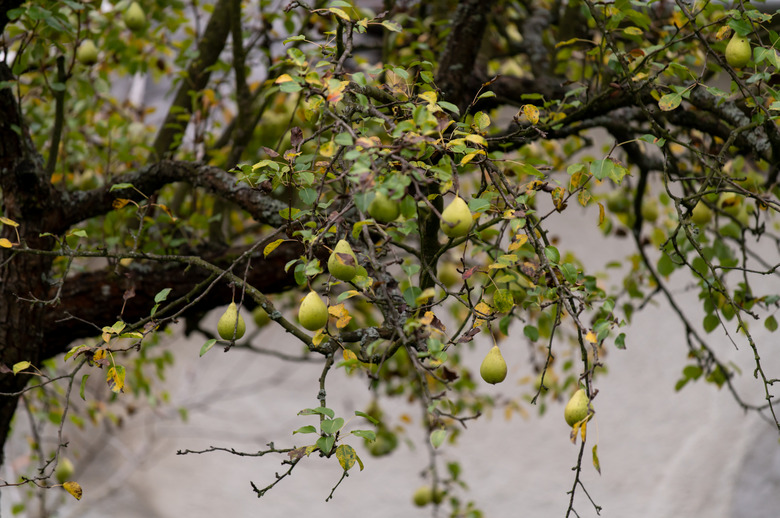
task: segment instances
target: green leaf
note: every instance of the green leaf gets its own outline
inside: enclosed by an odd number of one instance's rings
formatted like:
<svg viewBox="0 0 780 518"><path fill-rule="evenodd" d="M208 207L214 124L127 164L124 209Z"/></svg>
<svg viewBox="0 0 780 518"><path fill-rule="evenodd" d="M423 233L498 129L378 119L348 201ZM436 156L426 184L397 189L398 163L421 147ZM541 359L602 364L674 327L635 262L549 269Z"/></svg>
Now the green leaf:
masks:
<svg viewBox="0 0 780 518"><path fill-rule="evenodd" d="M557 264L560 260L560 254L556 247L552 246L547 246L544 251L545 255L550 262Z"/></svg>
<svg viewBox="0 0 780 518"><path fill-rule="evenodd" d="M324 454L328 455L331 451L335 442L335 435L329 435L327 436L321 437L316 441L316 445Z"/></svg>
<svg viewBox="0 0 780 518"><path fill-rule="evenodd" d="M616 337L615 342L615 346L619 349L623 350L626 349L625 341L625 337L626 337L625 333L621 333Z"/></svg>
<svg viewBox="0 0 780 518"><path fill-rule="evenodd" d="M710 333L718 327L720 323L718 316L714 314L710 314L704 317L703 323L703 327L706 333Z"/></svg>
<svg viewBox="0 0 780 518"><path fill-rule="evenodd" d="M312 426L313 425L308 425L302 427L297 430L293 431L293 435L299 433L317 433L316 427Z"/></svg>
<svg viewBox="0 0 780 518"><path fill-rule="evenodd" d="M110 192L112 192L116 190L129 189L131 189L135 187L130 183L120 183L114 185L110 188Z"/></svg>
<svg viewBox="0 0 780 518"><path fill-rule="evenodd" d="M385 20L381 22L382 27L383 26L387 29L394 32L402 32L402 27L397 23L392 21L386 20Z"/></svg>
<svg viewBox="0 0 780 518"><path fill-rule="evenodd" d="M657 265L658 273L664 277L668 277L674 270L676 266L671 259L668 254L664 253L659 259Z"/></svg>
<svg viewBox="0 0 780 518"><path fill-rule="evenodd" d="M333 419L326 419L321 422L321 429L323 433L330 434L334 434L341 429L344 425L344 419L340 417Z"/></svg>
<svg viewBox="0 0 780 518"><path fill-rule="evenodd" d="M526 325L523 331L525 336L529 338L532 341L536 341L539 337L539 333L538 328L532 325Z"/></svg>
<svg viewBox="0 0 780 518"><path fill-rule="evenodd" d="M379 421L373 417L361 411L355 411L355 415L361 417L362 417L370 421L371 423L376 425L379 424Z"/></svg>
<svg viewBox="0 0 780 518"><path fill-rule="evenodd" d="M770 315L765 321L764 326L765 324L765 328L772 332L776 331L778 327L778 324L776 318L772 315Z"/></svg>
<svg viewBox="0 0 780 518"><path fill-rule="evenodd" d="M355 430L349 433L359 437L372 441L376 440L376 434L377 433L372 430Z"/></svg>
<svg viewBox="0 0 780 518"><path fill-rule="evenodd" d="M166 300L171 291L171 288L165 288L156 294L154 298L155 303L159 304L160 303Z"/></svg>
<svg viewBox="0 0 780 518"><path fill-rule="evenodd" d="M86 374L82 376L80 387L80 395L81 399L85 401L85 389L87 381L90 375Z"/></svg>
<svg viewBox="0 0 780 518"><path fill-rule="evenodd" d="M335 414L333 410L329 408L323 407L318 407L313 409L309 408L310 409L305 409L299 412L298 415L324 415L332 419Z"/></svg>
<svg viewBox="0 0 780 518"><path fill-rule="evenodd" d="M207 353L214 345L217 341L216 339L211 339L204 343L204 344L200 350L199 358L200 357L201 357Z"/></svg>

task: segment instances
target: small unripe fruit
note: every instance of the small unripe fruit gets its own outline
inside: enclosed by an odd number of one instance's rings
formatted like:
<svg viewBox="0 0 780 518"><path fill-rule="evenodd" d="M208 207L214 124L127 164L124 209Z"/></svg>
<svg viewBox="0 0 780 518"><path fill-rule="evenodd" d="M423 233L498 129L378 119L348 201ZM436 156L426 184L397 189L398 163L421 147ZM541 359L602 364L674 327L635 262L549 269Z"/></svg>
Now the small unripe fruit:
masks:
<svg viewBox="0 0 780 518"><path fill-rule="evenodd" d="M337 279L344 281L349 281L353 279L357 272L357 259L355 254L350 245L346 240L342 239L336 245L328 260L328 269L331 275Z"/></svg>
<svg viewBox="0 0 780 518"><path fill-rule="evenodd" d="M578 389L571 398L565 407L564 412L564 417L566 422L569 426L573 426L587 417L589 412L588 406L589 402L589 399L584 389Z"/></svg>
<svg viewBox="0 0 780 518"><path fill-rule="evenodd" d="M232 341L235 329L235 340L240 339L245 333L246 329L246 325L243 317L239 315L235 302L231 302L225 312L220 318L218 324L218 332L221 338ZM236 328L236 319L239 321Z"/></svg>
<svg viewBox="0 0 780 518"><path fill-rule="evenodd" d="M619 214L627 213L630 208L630 201L624 190L620 189L616 189L607 193L606 204L607 209L614 213Z"/></svg>
<svg viewBox="0 0 780 518"><path fill-rule="evenodd" d="M443 233L451 238L461 237L467 235L472 225L472 215L465 201L458 196L444 209L441 215L440 227Z"/></svg>
<svg viewBox="0 0 780 518"><path fill-rule="evenodd" d="M270 318L267 312L260 306L258 306L253 310L252 314L253 320L258 328L264 327L266 325L270 322Z"/></svg>
<svg viewBox="0 0 780 518"><path fill-rule="evenodd" d="M55 471L55 477L58 483L61 484L70 480L75 472L75 468L69 458L62 458L59 462Z"/></svg>
<svg viewBox="0 0 780 518"><path fill-rule="evenodd" d="M368 211L372 218L381 223L388 223L397 219L400 213L400 205L395 201L389 198L381 192L377 191L374 197L368 208Z"/></svg>
<svg viewBox="0 0 780 518"><path fill-rule="evenodd" d="M439 491L434 492L430 486L422 486L416 490L413 496L413 501L416 506L422 507L427 505L432 502L438 504L442 501L444 496L443 492Z"/></svg>
<svg viewBox="0 0 780 518"><path fill-rule="evenodd" d="M448 288L463 280L461 274L458 272L455 264L451 262L445 262L439 266L437 274L438 279Z"/></svg>
<svg viewBox="0 0 780 518"><path fill-rule="evenodd" d="M90 39L85 39L79 46L76 52L76 57L79 62L85 65L92 65L96 63L98 59L98 49L94 42Z"/></svg>
<svg viewBox="0 0 780 518"><path fill-rule="evenodd" d="M705 225L711 221L712 217L712 211L704 202L700 200L696 205L692 211L691 220L694 224L699 225Z"/></svg>
<svg viewBox="0 0 780 518"><path fill-rule="evenodd" d="M718 207L729 214L736 217L739 213L741 209L743 199L742 195L732 192L728 192L721 194L721 195L718 201Z"/></svg>
<svg viewBox="0 0 780 518"><path fill-rule="evenodd" d="M310 331L315 331L320 329L326 325L328 320L328 309L326 305L319 295L312 290L302 301L299 308L298 317L300 322L303 327Z"/></svg>
<svg viewBox="0 0 780 518"><path fill-rule="evenodd" d="M502 355L498 346L493 346L484 359L480 367L480 374L484 381L488 383L494 384L502 382L506 378L507 372L507 365Z"/></svg>
<svg viewBox="0 0 780 518"><path fill-rule="evenodd" d="M752 53L750 43L747 37L739 35L735 33L727 46L725 52L726 61L731 67L738 68L746 66L751 61Z"/></svg>
<svg viewBox="0 0 780 518"><path fill-rule="evenodd" d="M144 11L140 5L136 2L132 2L123 15L123 19L127 27L134 32L142 30L146 24L146 16Z"/></svg>
<svg viewBox="0 0 780 518"><path fill-rule="evenodd" d="M658 218L660 214L659 208L657 203L653 201L647 200L642 203L641 208L641 214L644 220L651 222L655 222Z"/></svg>

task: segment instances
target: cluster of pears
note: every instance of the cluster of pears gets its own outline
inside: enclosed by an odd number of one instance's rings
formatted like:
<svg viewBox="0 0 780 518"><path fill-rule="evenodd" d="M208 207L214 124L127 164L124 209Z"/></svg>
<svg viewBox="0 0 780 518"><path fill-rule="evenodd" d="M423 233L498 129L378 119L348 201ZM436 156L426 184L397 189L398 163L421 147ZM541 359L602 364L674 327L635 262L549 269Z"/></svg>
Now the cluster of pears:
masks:
<svg viewBox="0 0 780 518"><path fill-rule="evenodd" d="M444 493L440 490L434 491L430 486L426 485L418 488L413 495L413 502L416 506L421 507L425 506L433 502L437 504L441 503L444 497Z"/></svg>
<svg viewBox="0 0 780 518"><path fill-rule="evenodd" d="M455 238L466 236L469 232L473 223L473 219L472 214L467 204L460 196L456 196L444 210L441 215L440 228L445 235L451 238ZM375 194L375 195L368 208L368 214L377 221L381 223L388 223L397 219L400 214L400 204L396 201L391 199L380 191Z"/></svg>
<svg viewBox="0 0 780 518"><path fill-rule="evenodd" d="M137 33L143 30L146 25L146 15L143 9L135 0L123 13L123 20L126 27L132 31ZM81 63L87 66L94 65L98 60L99 49L92 39L86 39L81 42L76 51L76 59Z"/></svg>
<svg viewBox="0 0 780 518"><path fill-rule="evenodd" d="M589 399L585 390L581 388L574 393L565 407L564 412L564 418L567 424L572 427L579 422L583 421L589 415Z"/></svg>

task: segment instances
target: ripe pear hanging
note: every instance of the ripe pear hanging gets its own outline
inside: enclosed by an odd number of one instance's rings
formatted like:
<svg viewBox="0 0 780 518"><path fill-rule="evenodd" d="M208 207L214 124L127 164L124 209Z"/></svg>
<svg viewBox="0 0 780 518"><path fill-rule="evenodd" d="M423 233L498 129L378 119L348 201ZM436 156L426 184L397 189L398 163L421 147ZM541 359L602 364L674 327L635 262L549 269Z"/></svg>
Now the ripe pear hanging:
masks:
<svg viewBox="0 0 780 518"><path fill-rule="evenodd" d="M502 355L498 346L493 346L484 359L480 368L480 373L484 381L488 383L494 384L502 382L506 378L507 372L507 365Z"/></svg>
<svg viewBox="0 0 780 518"><path fill-rule="evenodd" d="M319 295L315 291L311 291L302 301L299 308L298 317L300 322L303 327L310 331L315 331L320 329L326 325L328 320L328 308Z"/></svg>
<svg viewBox="0 0 780 518"><path fill-rule="evenodd" d="M461 237L467 235L472 225L472 215L465 201L458 196L445 208L441 215L440 226L443 233L451 238Z"/></svg>
<svg viewBox="0 0 780 518"><path fill-rule="evenodd" d="M735 33L727 46L725 52L726 62L732 67L737 68L741 68L745 66L750 62L752 55L752 50L748 38Z"/></svg>
<svg viewBox="0 0 780 518"><path fill-rule="evenodd" d="M564 410L564 416L565 420L569 426L573 426L587 417L589 412L589 399L584 389L578 389L573 395L567 404Z"/></svg>
<svg viewBox="0 0 780 518"><path fill-rule="evenodd" d="M334 278L344 281L350 281L355 277L357 270L357 259L355 254L350 245L346 240L343 239L338 241L331 254L328 260L328 270Z"/></svg>
<svg viewBox="0 0 780 518"><path fill-rule="evenodd" d="M225 312L220 318L218 322L218 332L221 338L225 340L232 340L235 330L235 340L239 339L245 334L246 326L244 319L238 312L235 302L231 302ZM236 320L238 320L237 328L236 325Z"/></svg>

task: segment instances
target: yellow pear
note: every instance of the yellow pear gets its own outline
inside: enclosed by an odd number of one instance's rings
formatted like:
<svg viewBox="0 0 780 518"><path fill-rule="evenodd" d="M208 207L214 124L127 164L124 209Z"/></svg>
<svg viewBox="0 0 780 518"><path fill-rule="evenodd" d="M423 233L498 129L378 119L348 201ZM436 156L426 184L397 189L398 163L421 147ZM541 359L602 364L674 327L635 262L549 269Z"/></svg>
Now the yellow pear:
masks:
<svg viewBox="0 0 780 518"><path fill-rule="evenodd" d="M750 62L752 55L752 51L748 38L735 33L727 46L725 52L726 61L731 67L738 68L744 67Z"/></svg>
<svg viewBox="0 0 780 518"><path fill-rule="evenodd" d="M368 208L368 211L372 218L381 223L388 223L397 219L400 213L400 205L395 201L389 198L384 194L378 190L375 195Z"/></svg>
<svg viewBox="0 0 780 518"><path fill-rule="evenodd" d="M123 15L123 19L127 27L134 32L142 30L146 24L146 16L142 7L136 2L132 2Z"/></svg>
<svg viewBox="0 0 780 518"><path fill-rule="evenodd" d="M239 315L235 302L231 302L225 312L220 318L218 322L218 332L221 338L232 341L235 330L235 339L240 339L245 333L246 329L246 325L243 317ZM236 319L239 321L236 328Z"/></svg>
<svg viewBox="0 0 780 518"><path fill-rule="evenodd" d="M472 225L472 215L465 201L458 196L444 209L441 216L440 227L444 234L451 238L461 237L467 235Z"/></svg>
<svg viewBox="0 0 780 518"><path fill-rule="evenodd" d="M303 300L300 305L298 313L299 320L302 326L308 330L313 331L319 330L327 324L328 318L328 309L326 305L319 295L315 291L311 291Z"/></svg>
<svg viewBox="0 0 780 518"><path fill-rule="evenodd" d="M502 355L498 346L493 346L484 359L480 367L480 373L484 381L488 383L494 384L502 382L506 378L507 372L507 365Z"/></svg>
<svg viewBox="0 0 780 518"><path fill-rule="evenodd" d="M98 49L94 42L90 39L84 39L76 51L76 57L79 62L85 65L92 65L96 63L98 59Z"/></svg>
<svg viewBox="0 0 780 518"><path fill-rule="evenodd" d="M578 389L573 395L565 407L564 412L564 417L566 422L569 426L573 426L587 417L589 412L589 399L584 389Z"/></svg>
<svg viewBox="0 0 780 518"><path fill-rule="evenodd" d="M692 211L691 217L691 221L695 224L700 226L705 225L711 221L712 217L712 211L704 202L700 200L696 205Z"/></svg>
<svg viewBox="0 0 780 518"><path fill-rule="evenodd" d="M328 269L331 275L337 279L344 281L349 281L353 279L357 272L357 259L355 254L350 245L346 240L343 239L338 241L329 258L328 263Z"/></svg>

